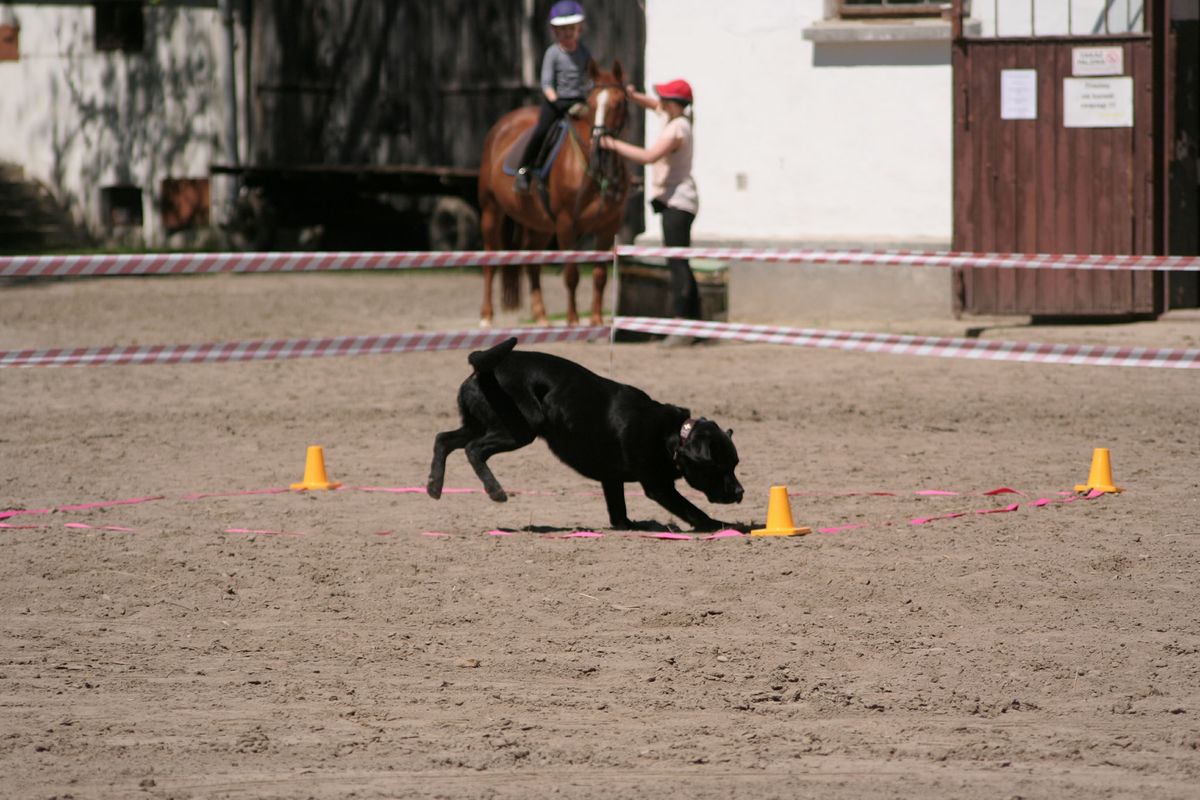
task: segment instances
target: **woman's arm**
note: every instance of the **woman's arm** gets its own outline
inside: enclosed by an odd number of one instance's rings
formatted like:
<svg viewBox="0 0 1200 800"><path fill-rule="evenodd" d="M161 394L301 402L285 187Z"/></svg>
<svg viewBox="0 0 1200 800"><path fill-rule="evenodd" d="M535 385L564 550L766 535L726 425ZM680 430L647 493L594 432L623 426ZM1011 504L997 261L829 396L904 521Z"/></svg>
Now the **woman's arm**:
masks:
<svg viewBox="0 0 1200 800"><path fill-rule="evenodd" d="M637 91L632 83L626 86L626 90L630 98L639 106L645 109L652 110L658 110L661 104L657 98Z"/></svg>
<svg viewBox="0 0 1200 800"><path fill-rule="evenodd" d="M645 165L653 163L677 149L680 143L679 139L674 136L669 126L660 135L653 145L648 148L643 148L610 136L602 136L599 142L600 148L612 150L622 156L636 163Z"/></svg>

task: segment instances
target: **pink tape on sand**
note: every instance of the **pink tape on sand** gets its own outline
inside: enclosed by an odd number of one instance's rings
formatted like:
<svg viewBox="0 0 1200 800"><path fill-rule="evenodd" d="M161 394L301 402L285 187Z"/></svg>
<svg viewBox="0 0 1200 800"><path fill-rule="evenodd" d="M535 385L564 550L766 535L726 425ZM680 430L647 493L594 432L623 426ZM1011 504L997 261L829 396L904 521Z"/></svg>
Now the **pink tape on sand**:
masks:
<svg viewBox="0 0 1200 800"><path fill-rule="evenodd" d="M72 505L61 506L56 510L61 511L76 511L110 507L114 506L139 504L149 502L166 499L163 495L135 498L123 500L95 502Z"/></svg>
<svg viewBox="0 0 1200 800"><path fill-rule="evenodd" d="M293 532L278 530L255 529L237 528L225 529L224 533L250 534L257 535L297 536L305 535L300 532Z"/></svg>

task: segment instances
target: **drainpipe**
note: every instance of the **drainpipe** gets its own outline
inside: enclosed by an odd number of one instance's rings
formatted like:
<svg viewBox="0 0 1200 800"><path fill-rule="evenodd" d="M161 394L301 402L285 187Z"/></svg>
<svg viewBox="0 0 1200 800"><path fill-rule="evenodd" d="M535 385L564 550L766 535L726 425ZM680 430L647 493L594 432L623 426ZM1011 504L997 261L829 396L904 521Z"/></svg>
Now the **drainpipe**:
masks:
<svg viewBox="0 0 1200 800"><path fill-rule="evenodd" d="M225 127L224 150L224 157L228 165L239 166L238 145L238 122L236 86L235 21L233 7L233 0L219 0L219 8L223 30L223 51L221 55L223 64L222 77L222 89Z"/></svg>
<svg viewBox="0 0 1200 800"><path fill-rule="evenodd" d="M236 88L236 65L234 0L219 0L218 5L222 25L221 48L221 92L224 123L223 160L227 166L240 166L238 142L238 104ZM238 175L229 175L224 178L223 217L226 221L232 220L240 182Z"/></svg>

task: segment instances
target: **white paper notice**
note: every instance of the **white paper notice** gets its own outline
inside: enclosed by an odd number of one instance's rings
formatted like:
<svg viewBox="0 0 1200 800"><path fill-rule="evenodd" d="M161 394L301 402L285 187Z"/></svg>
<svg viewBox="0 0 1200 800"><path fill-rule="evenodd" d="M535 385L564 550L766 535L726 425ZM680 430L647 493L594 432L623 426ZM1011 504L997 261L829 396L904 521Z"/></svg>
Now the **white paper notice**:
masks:
<svg viewBox="0 0 1200 800"><path fill-rule="evenodd" d="M1037 119L1037 71L1030 69L1017 69L1015 70L1001 70L1001 120Z"/></svg>
<svg viewBox="0 0 1200 800"><path fill-rule="evenodd" d="M1072 48L1072 75L1077 76L1092 76L1121 75L1123 71L1123 49L1119 46L1113 47L1082 47Z"/></svg>
<svg viewBox="0 0 1200 800"><path fill-rule="evenodd" d="M1109 78L1064 78L1063 107L1063 127L1099 128L1133 127L1133 79L1129 77Z"/></svg>

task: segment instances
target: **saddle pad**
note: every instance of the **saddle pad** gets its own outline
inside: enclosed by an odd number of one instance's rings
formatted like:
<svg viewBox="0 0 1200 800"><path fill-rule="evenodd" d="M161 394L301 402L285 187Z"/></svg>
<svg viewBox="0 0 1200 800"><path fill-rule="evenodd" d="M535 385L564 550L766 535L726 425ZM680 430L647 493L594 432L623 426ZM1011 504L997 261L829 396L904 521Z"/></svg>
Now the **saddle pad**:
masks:
<svg viewBox="0 0 1200 800"><path fill-rule="evenodd" d="M548 154L541 165L532 170L538 178L544 180L549 173L565 138L566 124L564 120L558 120L551 127L546 135L546 139L550 146ZM520 166L520 162L527 144L533 133L533 128L529 128L517 137L506 154L502 168L505 175L515 175Z"/></svg>

